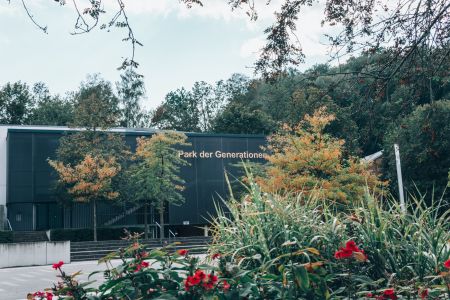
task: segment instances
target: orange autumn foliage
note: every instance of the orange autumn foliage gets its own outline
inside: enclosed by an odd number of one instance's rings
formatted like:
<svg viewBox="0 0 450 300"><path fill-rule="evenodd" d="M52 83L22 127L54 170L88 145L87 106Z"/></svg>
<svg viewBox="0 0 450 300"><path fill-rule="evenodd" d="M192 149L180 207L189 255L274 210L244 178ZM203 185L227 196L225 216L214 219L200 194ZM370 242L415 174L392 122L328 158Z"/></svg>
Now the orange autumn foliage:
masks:
<svg viewBox="0 0 450 300"><path fill-rule="evenodd" d="M301 192L309 195L313 195L320 199L325 199L333 203L348 204L364 195L366 186L373 191L378 190L383 184L375 174L371 173L366 164L362 164L358 158L350 157L346 159L343 157L344 141L333 137L324 132L327 125L335 119L334 115L326 114L326 108L322 107L315 111L313 115L306 115L303 121L294 127L284 125L281 130L270 137L268 145L266 149L269 153L266 157L268 164L265 170L265 175L255 178L265 192L276 193Z"/></svg>
<svg viewBox="0 0 450 300"><path fill-rule="evenodd" d="M101 157L88 154L77 165L73 166L69 164L66 165L61 162L49 160L49 164L56 170L59 176L59 182L68 185L68 192L73 196L75 201L82 202L88 202L92 199L114 199L118 197L119 193L113 190L111 184L112 180L121 170L120 164L116 162L115 158L111 157L105 159Z"/></svg>

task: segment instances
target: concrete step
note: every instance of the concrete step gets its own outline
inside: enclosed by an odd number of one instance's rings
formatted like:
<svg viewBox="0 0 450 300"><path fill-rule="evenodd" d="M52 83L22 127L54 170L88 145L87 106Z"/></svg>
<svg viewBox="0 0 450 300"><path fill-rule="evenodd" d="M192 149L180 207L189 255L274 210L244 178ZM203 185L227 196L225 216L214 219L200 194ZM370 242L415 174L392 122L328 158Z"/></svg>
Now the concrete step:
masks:
<svg viewBox="0 0 450 300"><path fill-rule="evenodd" d="M97 242L77 242L71 243L71 260L74 261L97 260L111 253L116 251L120 248L124 248L130 245L130 241L101 241ZM170 245L170 251L175 251L179 249L189 249L193 255L194 254L206 253L207 249L207 245L211 242L211 237L194 237L190 238L180 238L162 241L158 239L142 240L139 242L145 245L148 249L157 248Z"/></svg>

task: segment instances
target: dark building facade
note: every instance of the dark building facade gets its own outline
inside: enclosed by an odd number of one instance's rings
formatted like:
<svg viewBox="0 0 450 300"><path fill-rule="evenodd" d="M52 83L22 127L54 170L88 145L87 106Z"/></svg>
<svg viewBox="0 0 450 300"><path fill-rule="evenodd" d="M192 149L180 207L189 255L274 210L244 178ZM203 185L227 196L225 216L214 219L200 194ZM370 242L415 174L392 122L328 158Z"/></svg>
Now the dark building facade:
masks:
<svg viewBox="0 0 450 300"><path fill-rule="evenodd" d="M21 231L30 230L44 230L56 228L87 228L93 226L90 205L77 203L69 206L63 206L58 202L56 193L53 189L55 174L47 162L47 158L54 158L60 137L69 129L58 127L34 128L17 126L1 129L6 131L6 162L2 163L6 168L6 188L0 191L7 194L2 196L5 201L7 216L13 230ZM243 174L238 162L249 160L255 162L263 162L262 146L266 143L265 136L251 135L228 135L187 133L188 141L192 146L183 149L183 155L190 164L181 168L181 176L185 182L185 189L183 193L186 202L179 206L169 206L166 212L166 223L173 226L197 226L207 224L209 218L215 214L215 203L221 204L221 198L226 198L228 189L224 174L225 170L231 174L230 178L237 178ZM98 226L126 226L143 224L143 207L132 203L121 203L111 201L98 203ZM123 135L131 150L135 149L137 137L152 135L156 131L148 130L129 130L117 129L112 131ZM149 223L158 222L158 214L152 210Z"/></svg>

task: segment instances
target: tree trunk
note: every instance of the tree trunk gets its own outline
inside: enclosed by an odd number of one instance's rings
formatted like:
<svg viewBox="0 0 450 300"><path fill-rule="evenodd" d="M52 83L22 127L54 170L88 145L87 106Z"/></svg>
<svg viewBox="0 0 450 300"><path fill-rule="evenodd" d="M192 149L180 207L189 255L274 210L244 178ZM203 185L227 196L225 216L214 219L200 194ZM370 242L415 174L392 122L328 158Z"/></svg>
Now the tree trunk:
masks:
<svg viewBox="0 0 450 300"><path fill-rule="evenodd" d="M96 206L96 202L95 198L92 202L93 208L93 225L94 237L94 241L97 241L97 217Z"/></svg>
<svg viewBox="0 0 450 300"><path fill-rule="evenodd" d="M147 241L148 237L148 204L149 203L145 202L144 207L145 211L144 212L144 225L145 223L144 237Z"/></svg>
<svg viewBox="0 0 450 300"><path fill-rule="evenodd" d="M160 216L160 239L164 239L164 206L159 210Z"/></svg>

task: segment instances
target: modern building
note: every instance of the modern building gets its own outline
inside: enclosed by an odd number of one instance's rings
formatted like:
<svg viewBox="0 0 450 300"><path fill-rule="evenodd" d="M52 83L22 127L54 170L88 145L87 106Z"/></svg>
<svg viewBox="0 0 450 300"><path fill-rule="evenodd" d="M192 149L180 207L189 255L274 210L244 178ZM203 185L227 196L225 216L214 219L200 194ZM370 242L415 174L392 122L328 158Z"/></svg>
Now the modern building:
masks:
<svg viewBox="0 0 450 300"><path fill-rule="evenodd" d="M58 228L88 228L92 226L91 210L88 204L75 203L69 206L61 205L53 188L56 177L46 159L54 158L60 137L73 130L66 127L30 126L0 126L0 215L0 225L3 218L14 231L44 230ZM260 135L237 135L186 133L192 146L183 149L183 154L191 165L182 167L181 176L185 182L185 203L180 206L169 206L166 212L166 224L180 228L191 228L207 224L209 219L215 212L215 202L221 204L221 198L226 198L228 190L224 172L231 172L230 178L238 178L242 173L239 162L247 160L255 162L263 162L263 156L261 147L266 141L265 137ZM119 203L110 201L98 203L98 226L129 226L143 223L143 206L130 203ZM126 142L132 150L136 147L136 137L150 136L157 131L150 129L118 129L110 130L124 136ZM151 211L150 223L158 221L158 214Z"/></svg>

